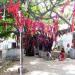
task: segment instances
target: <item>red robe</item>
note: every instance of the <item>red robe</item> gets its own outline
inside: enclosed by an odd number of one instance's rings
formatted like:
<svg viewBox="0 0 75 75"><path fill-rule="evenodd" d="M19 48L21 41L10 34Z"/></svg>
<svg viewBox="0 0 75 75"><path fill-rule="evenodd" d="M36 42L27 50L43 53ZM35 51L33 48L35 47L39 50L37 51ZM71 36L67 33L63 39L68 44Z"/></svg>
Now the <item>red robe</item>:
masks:
<svg viewBox="0 0 75 75"><path fill-rule="evenodd" d="M59 55L59 60L62 61L65 59L65 53L63 52L62 51Z"/></svg>

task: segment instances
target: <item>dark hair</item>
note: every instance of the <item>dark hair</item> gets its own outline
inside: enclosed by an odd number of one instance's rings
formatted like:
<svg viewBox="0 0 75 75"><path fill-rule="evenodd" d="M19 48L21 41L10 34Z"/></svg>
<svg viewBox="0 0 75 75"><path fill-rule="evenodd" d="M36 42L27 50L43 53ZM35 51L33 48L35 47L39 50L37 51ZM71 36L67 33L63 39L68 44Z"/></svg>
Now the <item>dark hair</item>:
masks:
<svg viewBox="0 0 75 75"><path fill-rule="evenodd" d="M69 47L70 45L68 42L67 46Z"/></svg>
<svg viewBox="0 0 75 75"><path fill-rule="evenodd" d="M63 47L61 50L61 52L65 52Z"/></svg>

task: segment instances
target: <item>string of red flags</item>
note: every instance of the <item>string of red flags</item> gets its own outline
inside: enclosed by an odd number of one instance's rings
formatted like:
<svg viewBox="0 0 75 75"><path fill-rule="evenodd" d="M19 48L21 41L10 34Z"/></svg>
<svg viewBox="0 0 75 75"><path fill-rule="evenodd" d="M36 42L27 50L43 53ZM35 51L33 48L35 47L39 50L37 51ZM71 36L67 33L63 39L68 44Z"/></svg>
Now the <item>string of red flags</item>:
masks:
<svg viewBox="0 0 75 75"><path fill-rule="evenodd" d="M18 2L14 3L13 0L10 0L10 2L8 6L7 5L7 9L8 13L12 13L12 15L13 15L15 19L15 24L17 28L18 26L19 31L22 31L24 26L28 27L27 28L27 32L31 33L32 31L34 33L38 30L42 31L46 33L49 33L53 31L51 30L53 30L55 34L58 30L58 19L57 14L53 20L53 27L49 26L51 25L46 24L41 21L33 21L32 19L24 17L23 13L20 11L19 12L20 8L19 10L20 6L20 1L18 0ZM15 11L15 12L14 13L14 11Z"/></svg>
<svg viewBox="0 0 75 75"><path fill-rule="evenodd" d="M2 18L2 9L0 9L0 21Z"/></svg>

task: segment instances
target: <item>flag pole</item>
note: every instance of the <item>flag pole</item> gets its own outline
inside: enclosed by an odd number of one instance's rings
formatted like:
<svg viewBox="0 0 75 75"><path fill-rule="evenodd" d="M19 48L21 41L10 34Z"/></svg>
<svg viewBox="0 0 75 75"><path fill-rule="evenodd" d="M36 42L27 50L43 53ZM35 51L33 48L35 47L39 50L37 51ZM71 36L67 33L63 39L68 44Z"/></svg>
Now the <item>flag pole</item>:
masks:
<svg viewBox="0 0 75 75"><path fill-rule="evenodd" d="M20 75L24 75L22 73L23 70L22 69L23 66L22 61L22 49L21 46L22 48L21 43L22 42L21 39L22 32L20 32Z"/></svg>
<svg viewBox="0 0 75 75"><path fill-rule="evenodd" d="M23 59L21 58L23 58L22 53L22 45L21 47L22 41L22 30L20 26L19 30L20 34L20 75L23 75L23 61L22 63ZM19 21L21 21L21 11L18 11L19 17Z"/></svg>

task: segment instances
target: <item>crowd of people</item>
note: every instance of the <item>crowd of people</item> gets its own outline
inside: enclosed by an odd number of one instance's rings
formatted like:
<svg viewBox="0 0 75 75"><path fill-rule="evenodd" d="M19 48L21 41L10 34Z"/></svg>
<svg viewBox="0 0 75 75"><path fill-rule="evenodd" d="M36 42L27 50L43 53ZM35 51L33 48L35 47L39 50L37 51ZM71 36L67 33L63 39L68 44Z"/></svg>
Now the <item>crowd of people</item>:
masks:
<svg viewBox="0 0 75 75"><path fill-rule="evenodd" d="M23 48L24 48L24 52L26 56L34 56L34 55L38 55L39 57L41 57L41 54L40 53L42 51L46 52L48 57L51 57L51 52L54 50L52 48L53 46L54 39L53 39L54 37L53 37L53 34L48 35L42 32L37 32L36 34L33 35L33 34L28 34L27 35L25 34L25 37L23 38ZM73 39L73 41L72 41L72 46L71 47L69 43L67 43L66 51L65 50L64 46L63 46L60 48L60 51L58 57L59 60L64 60L66 57L75 58L75 39ZM61 45L57 47L57 51ZM66 52L66 51L68 51ZM66 56L66 55L68 55ZM67 39L67 38L66 38Z"/></svg>
<svg viewBox="0 0 75 75"><path fill-rule="evenodd" d="M41 32L37 32L37 33L33 35L32 34L28 34L26 35L25 33L25 37L23 39L23 46L25 50L26 55L32 55L36 54L34 53L34 49L37 49L36 53L37 52L39 51L37 50L42 51L40 50L51 52L52 47L53 43L53 36L49 35L47 35ZM29 54L29 53L30 53L31 54Z"/></svg>

